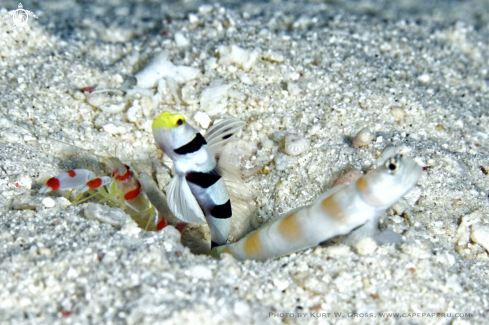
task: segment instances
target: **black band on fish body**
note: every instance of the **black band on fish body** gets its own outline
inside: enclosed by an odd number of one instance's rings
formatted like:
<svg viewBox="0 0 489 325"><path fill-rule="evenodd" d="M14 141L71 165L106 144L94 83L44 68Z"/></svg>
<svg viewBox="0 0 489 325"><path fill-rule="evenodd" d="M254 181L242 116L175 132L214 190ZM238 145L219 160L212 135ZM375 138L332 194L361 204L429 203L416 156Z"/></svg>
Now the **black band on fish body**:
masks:
<svg viewBox="0 0 489 325"><path fill-rule="evenodd" d="M186 178L187 181L199 186L203 188L208 188L217 182L221 177L217 172L213 171L212 171L208 173L198 172L191 172L187 173Z"/></svg>
<svg viewBox="0 0 489 325"><path fill-rule="evenodd" d="M227 201L227 202L221 205L217 205L211 208L210 209L210 213L212 217L220 219L226 219L231 217L232 216L232 212L230 200Z"/></svg>
<svg viewBox="0 0 489 325"><path fill-rule="evenodd" d="M207 144L207 143L203 136L199 133L196 134L196 135L191 141L184 145L176 149L174 149L174 152L178 154L183 155L195 152L199 150L202 146Z"/></svg>

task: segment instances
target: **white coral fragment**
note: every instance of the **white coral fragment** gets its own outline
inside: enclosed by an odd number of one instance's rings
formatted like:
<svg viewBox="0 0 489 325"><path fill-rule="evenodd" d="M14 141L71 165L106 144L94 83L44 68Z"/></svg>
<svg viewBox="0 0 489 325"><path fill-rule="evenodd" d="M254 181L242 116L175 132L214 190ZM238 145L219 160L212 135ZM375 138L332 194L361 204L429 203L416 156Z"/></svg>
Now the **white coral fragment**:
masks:
<svg viewBox="0 0 489 325"><path fill-rule="evenodd" d="M194 120L200 124L200 126L206 129L209 127L211 120L209 116L206 113L202 112L197 112L194 116Z"/></svg>
<svg viewBox="0 0 489 325"><path fill-rule="evenodd" d="M102 105L98 107L103 111L108 113L115 114L121 112L125 110L127 106L127 103L122 102L122 103L107 105L108 106Z"/></svg>
<svg viewBox="0 0 489 325"><path fill-rule="evenodd" d="M431 78L429 74L423 74L419 76L418 76L417 80L422 83L426 83L430 82Z"/></svg>
<svg viewBox="0 0 489 325"><path fill-rule="evenodd" d="M104 92L98 93L86 94L86 99L89 104L95 107L99 108L105 112L109 113L114 114L124 111L127 107L127 103L123 101L122 96L112 96Z"/></svg>
<svg viewBox="0 0 489 325"><path fill-rule="evenodd" d="M202 90L202 86L201 83L194 80L187 83L183 86L181 90L181 94L182 100L186 103L190 105L198 104L200 100L200 94Z"/></svg>
<svg viewBox="0 0 489 325"><path fill-rule="evenodd" d="M137 86L144 88L152 88L158 86L158 81L164 78L170 78L179 84L183 84L200 76L200 71L194 68L185 66L177 66L167 60L166 53L162 52L155 56L148 65L135 75L137 82Z"/></svg>
<svg viewBox="0 0 489 325"><path fill-rule="evenodd" d="M489 251L489 227L485 225L480 225L476 224L478 225L472 225L471 229L472 229L471 237L472 241L483 247L488 251Z"/></svg>
<svg viewBox="0 0 489 325"><path fill-rule="evenodd" d="M96 220L102 223L106 223L115 227L119 229L123 227L125 223L130 221L134 222L125 212L118 208L112 208L108 206L94 203L88 203L84 205L83 212L86 219L92 220Z"/></svg>
<svg viewBox="0 0 489 325"><path fill-rule="evenodd" d="M113 124L110 123L102 126L104 130L105 131L110 134L124 134L128 131L127 130L124 126L117 126Z"/></svg>
<svg viewBox="0 0 489 325"><path fill-rule="evenodd" d="M227 46L223 45L219 46L218 50L220 57L218 64L224 65L235 64L242 67L244 71L249 71L256 62L260 54L257 50L251 52L247 50L241 48L235 45Z"/></svg>
<svg viewBox="0 0 489 325"><path fill-rule="evenodd" d="M367 255L372 253L377 249L377 245L373 238L369 237L366 237L357 242L355 246L356 250L359 255Z"/></svg>
<svg viewBox="0 0 489 325"><path fill-rule="evenodd" d="M285 145L284 152L289 155L294 156L300 155L302 153L307 150L310 146L310 141L311 140L300 137L299 136L290 134L286 136L285 141Z"/></svg>
<svg viewBox="0 0 489 325"><path fill-rule="evenodd" d="M203 90L201 94L200 101L201 110L207 113L212 116L220 113L224 113L227 106L228 90L236 84L236 82L231 82L233 83L228 84L213 86L209 86Z"/></svg>
<svg viewBox="0 0 489 325"><path fill-rule="evenodd" d="M263 58L267 60L272 62L276 62L281 63L285 61L285 57L283 54L269 50L263 53Z"/></svg>
<svg viewBox="0 0 489 325"><path fill-rule="evenodd" d="M47 197L43 199L42 202L44 206L50 208L55 206L56 204L56 202L52 199L53 198Z"/></svg>
<svg viewBox="0 0 489 325"><path fill-rule="evenodd" d="M184 34L180 32L176 32L174 38L175 42L178 47L186 47L190 45L190 41L186 38Z"/></svg>

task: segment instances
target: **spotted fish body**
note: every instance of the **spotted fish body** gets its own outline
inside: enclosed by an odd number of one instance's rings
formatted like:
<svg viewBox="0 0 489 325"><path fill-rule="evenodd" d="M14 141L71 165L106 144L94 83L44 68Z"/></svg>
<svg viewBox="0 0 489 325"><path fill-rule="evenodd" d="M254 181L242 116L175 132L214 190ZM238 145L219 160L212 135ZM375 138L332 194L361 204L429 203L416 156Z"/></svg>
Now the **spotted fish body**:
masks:
<svg viewBox="0 0 489 325"><path fill-rule="evenodd" d="M152 127L155 140L160 149L171 158L174 164L176 174L172 179L167 190L168 206L175 216L183 221L193 223L200 223L207 220L211 234L211 247L225 244L231 230L231 222L232 212L229 194L224 181L219 171L217 158L222 148L237 131L245 124L234 118L228 119L216 124L208 130L205 138L196 130L185 122L185 118L180 114L173 114L169 112L164 112L154 120Z"/></svg>
<svg viewBox="0 0 489 325"><path fill-rule="evenodd" d="M229 253L239 260L264 260L289 254L304 249L315 246L334 237L347 234L356 228L365 224L373 219L377 218L414 186L420 177L422 169L416 162L411 159L398 155L387 160L384 165L377 168L349 185L339 186L323 194L312 204L292 211L258 229L235 243L215 248L210 254L216 257L223 253Z"/></svg>

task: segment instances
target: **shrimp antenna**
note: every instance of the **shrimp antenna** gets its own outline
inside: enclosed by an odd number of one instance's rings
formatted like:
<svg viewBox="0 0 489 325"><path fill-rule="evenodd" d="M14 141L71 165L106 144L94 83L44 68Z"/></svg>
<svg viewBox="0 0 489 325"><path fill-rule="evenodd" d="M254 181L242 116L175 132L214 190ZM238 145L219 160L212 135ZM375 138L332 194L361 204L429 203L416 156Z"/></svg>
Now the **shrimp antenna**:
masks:
<svg viewBox="0 0 489 325"><path fill-rule="evenodd" d="M88 94L90 95L100 93L114 93L114 94L122 96L126 94L129 89L137 84L137 79L133 76L131 76L126 78L124 82L121 86L120 88L105 88L93 90L93 91Z"/></svg>
<svg viewBox="0 0 489 325"><path fill-rule="evenodd" d="M119 89L111 89L107 88L105 89L101 89L92 91L89 95L91 95L99 93L113 93L121 96L125 94L125 92Z"/></svg>

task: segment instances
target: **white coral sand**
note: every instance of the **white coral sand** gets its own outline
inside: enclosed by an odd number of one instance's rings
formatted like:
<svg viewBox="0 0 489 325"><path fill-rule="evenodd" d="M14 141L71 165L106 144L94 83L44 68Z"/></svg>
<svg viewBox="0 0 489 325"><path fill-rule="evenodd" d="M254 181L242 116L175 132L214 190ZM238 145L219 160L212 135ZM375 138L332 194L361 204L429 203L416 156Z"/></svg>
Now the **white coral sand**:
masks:
<svg viewBox="0 0 489 325"><path fill-rule="evenodd" d="M484 323L489 305L488 255L489 191L489 94L489 14L481 1L356 1L245 3L230 0L218 5L203 5L193 1L171 2L89 2L23 1L24 8L35 13L40 19L29 22L29 30L12 29L12 18L0 19L0 319L3 324L262 324L405 323L447 324ZM117 209L70 205L62 193L36 194L47 178L72 168L87 168L100 175L108 172L97 155L116 155L136 170L153 176L164 189L171 176L167 160L162 159L151 134L151 121L164 110L182 112L190 123L204 132L208 122L234 115L247 123L229 157L240 166L257 209L251 217L252 226L258 226L291 209L309 203L348 169L367 171L387 146L396 146L400 153L415 158L426 169L417 186L381 219L380 227L402 235L403 244L378 246L367 238L352 247L338 242L266 262L239 262L226 255L219 261L189 252L210 239L204 225L188 225L181 235L173 226L155 234L137 230ZM158 75L146 70L153 79L141 78L143 69L159 53L165 57ZM352 140L365 127L374 137L365 145L355 150ZM119 92L106 92L91 101L80 89L95 86L99 89L123 89ZM307 144L296 150L285 144L290 134ZM0 17L16 8L0 8ZM117 219L117 227L106 222Z"/></svg>

